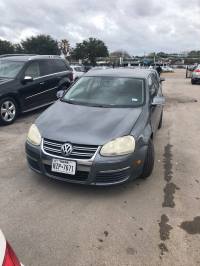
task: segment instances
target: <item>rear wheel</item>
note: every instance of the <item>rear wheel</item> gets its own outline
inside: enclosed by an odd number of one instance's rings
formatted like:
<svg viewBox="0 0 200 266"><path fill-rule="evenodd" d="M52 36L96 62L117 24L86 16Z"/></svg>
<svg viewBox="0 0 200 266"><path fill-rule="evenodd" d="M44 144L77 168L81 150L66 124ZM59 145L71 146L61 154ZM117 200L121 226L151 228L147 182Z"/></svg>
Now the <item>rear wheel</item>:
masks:
<svg viewBox="0 0 200 266"><path fill-rule="evenodd" d="M143 174L142 172L141 178L145 179L149 177L151 174L153 170L154 166L154 147L153 142L150 138L148 145L146 156L143 169Z"/></svg>
<svg viewBox="0 0 200 266"><path fill-rule="evenodd" d="M4 125L8 125L13 123L15 120L17 116L18 112L18 107L16 102L13 98L9 97L7 97L0 100L0 124Z"/></svg>
<svg viewBox="0 0 200 266"><path fill-rule="evenodd" d="M191 82L193 85L197 83L192 79L191 78Z"/></svg>

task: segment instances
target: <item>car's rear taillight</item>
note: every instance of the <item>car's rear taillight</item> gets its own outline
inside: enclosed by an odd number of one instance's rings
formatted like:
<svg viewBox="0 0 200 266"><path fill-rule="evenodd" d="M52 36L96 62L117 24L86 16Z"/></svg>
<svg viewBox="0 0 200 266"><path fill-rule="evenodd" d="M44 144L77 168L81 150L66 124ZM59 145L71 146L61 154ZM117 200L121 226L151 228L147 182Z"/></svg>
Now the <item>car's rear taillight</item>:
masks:
<svg viewBox="0 0 200 266"><path fill-rule="evenodd" d="M200 69L196 69L195 71L194 69L194 72L198 72L199 74L200 70Z"/></svg>
<svg viewBox="0 0 200 266"><path fill-rule="evenodd" d="M13 250L9 244L8 242L6 245L6 248L4 260L2 266L21 266L21 265L16 255Z"/></svg>

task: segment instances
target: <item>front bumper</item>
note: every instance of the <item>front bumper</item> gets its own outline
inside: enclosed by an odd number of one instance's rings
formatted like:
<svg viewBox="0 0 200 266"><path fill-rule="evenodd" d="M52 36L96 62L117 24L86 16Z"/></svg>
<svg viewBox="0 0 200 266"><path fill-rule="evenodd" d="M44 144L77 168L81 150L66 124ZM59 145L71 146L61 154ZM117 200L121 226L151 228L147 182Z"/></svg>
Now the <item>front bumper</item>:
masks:
<svg viewBox="0 0 200 266"><path fill-rule="evenodd" d="M76 175L70 175L59 173L52 172L51 169L52 160L55 156L47 154L40 148L33 145L26 141L26 146L25 146L28 164L31 169L40 174L42 174L51 178L63 181L74 183L93 185L111 185L123 183L129 180L138 178L142 174L144 161L146 154L147 146L143 146L132 154L127 156L107 157L101 156L98 151L94 158L90 160L82 160L59 157L62 159L66 159L69 160L76 161L77 167ZM139 160L142 162L139 165L135 162Z"/></svg>

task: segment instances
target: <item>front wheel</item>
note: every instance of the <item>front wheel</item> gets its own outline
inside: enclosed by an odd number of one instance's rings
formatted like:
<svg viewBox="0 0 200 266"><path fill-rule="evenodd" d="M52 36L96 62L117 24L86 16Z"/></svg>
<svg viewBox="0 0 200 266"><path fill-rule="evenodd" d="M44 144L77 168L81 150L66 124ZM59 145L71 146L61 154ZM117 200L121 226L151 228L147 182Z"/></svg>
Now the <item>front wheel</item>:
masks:
<svg viewBox="0 0 200 266"><path fill-rule="evenodd" d="M8 125L13 123L15 120L17 116L18 112L18 107L16 102L13 98L9 97L7 97L0 100L0 124L4 125Z"/></svg>
<svg viewBox="0 0 200 266"><path fill-rule="evenodd" d="M143 172L141 176L141 178L145 179L149 177L151 174L153 170L154 166L154 145L152 140L149 140L146 156L144 163Z"/></svg>

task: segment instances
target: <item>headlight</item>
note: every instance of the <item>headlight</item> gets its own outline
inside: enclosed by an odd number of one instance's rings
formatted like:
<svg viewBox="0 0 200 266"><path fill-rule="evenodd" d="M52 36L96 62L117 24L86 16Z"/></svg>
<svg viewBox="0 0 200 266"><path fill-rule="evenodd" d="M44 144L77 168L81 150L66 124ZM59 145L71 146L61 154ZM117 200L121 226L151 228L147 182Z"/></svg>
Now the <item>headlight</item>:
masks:
<svg viewBox="0 0 200 266"><path fill-rule="evenodd" d="M34 145L40 145L41 141L41 135L36 125L34 123L30 128L28 133L27 140Z"/></svg>
<svg viewBox="0 0 200 266"><path fill-rule="evenodd" d="M103 156L116 156L129 154L133 152L134 152L135 148L135 140L133 136L124 136L111 141L105 144L101 149L100 154Z"/></svg>

